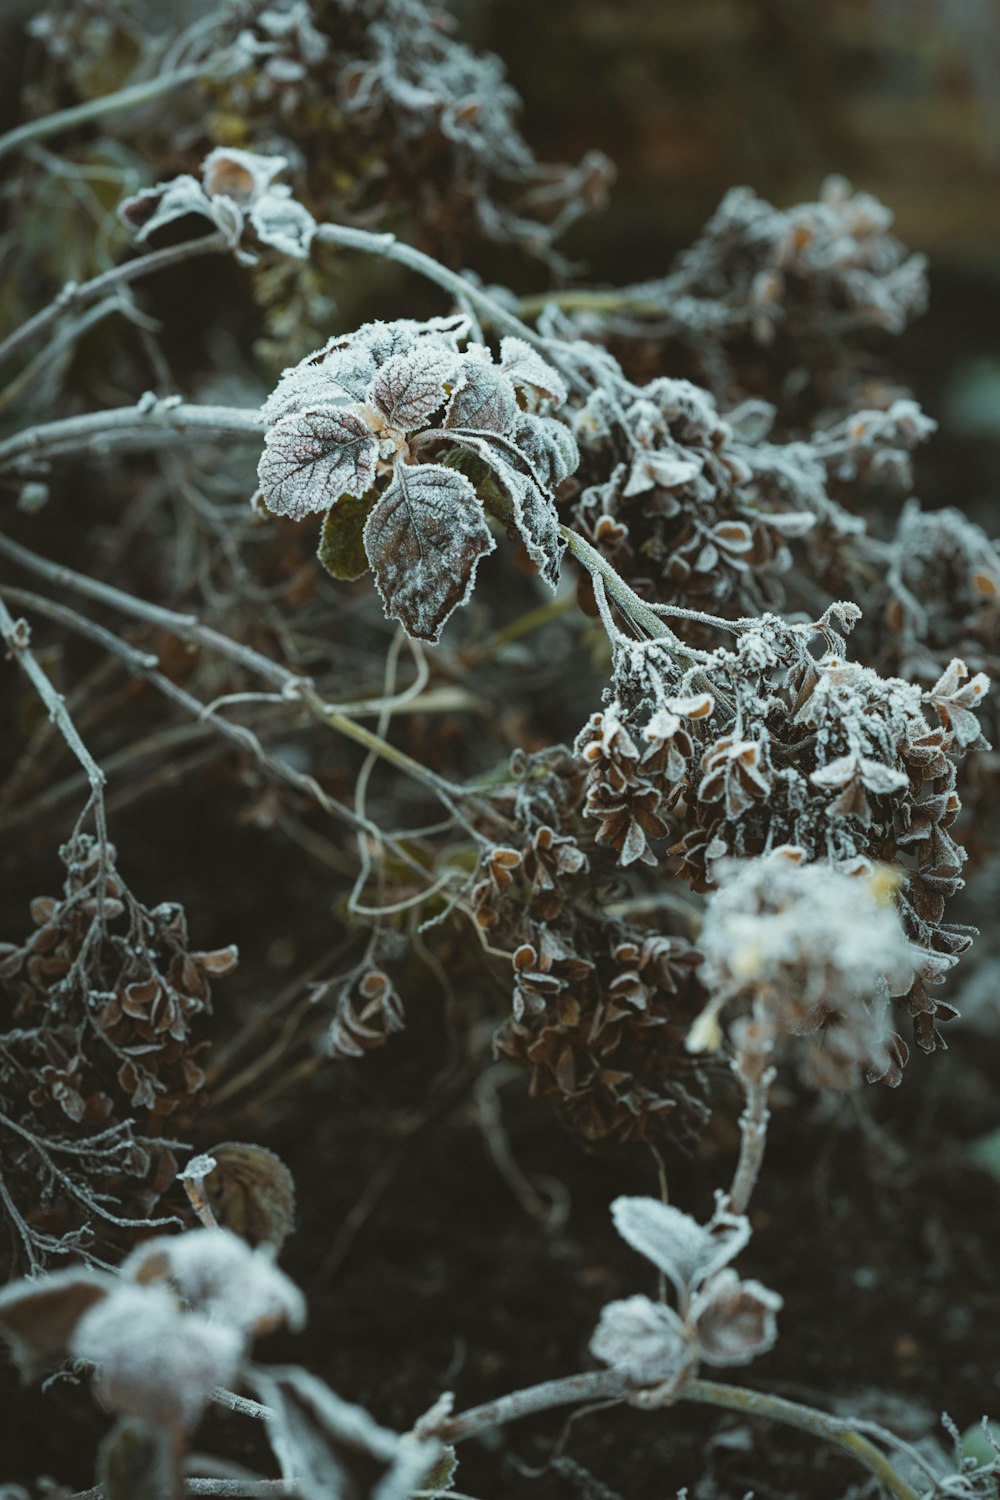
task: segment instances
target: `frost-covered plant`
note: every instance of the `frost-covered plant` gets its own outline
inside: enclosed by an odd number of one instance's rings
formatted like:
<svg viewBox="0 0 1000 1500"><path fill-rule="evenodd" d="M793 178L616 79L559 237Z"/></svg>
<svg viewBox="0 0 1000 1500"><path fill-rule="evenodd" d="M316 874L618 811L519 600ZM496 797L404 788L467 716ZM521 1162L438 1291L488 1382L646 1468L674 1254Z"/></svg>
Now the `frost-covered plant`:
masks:
<svg viewBox="0 0 1000 1500"><path fill-rule="evenodd" d="M70 1270L33 1280L13 1283L0 1292L0 1327L25 1378L70 1357L92 1368L95 1394L104 1407L179 1435L193 1428L214 1389L235 1382L254 1337L284 1324L300 1328L306 1315L302 1296L264 1250L251 1250L240 1238L217 1228L146 1241L123 1263L119 1277L89 1270Z"/></svg>
<svg viewBox="0 0 1000 1500"><path fill-rule="evenodd" d="M630 1397L635 1405L662 1406L675 1400L702 1363L727 1367L748 1363L774 1345L777 1335L775 1319L783 1300L756 1281L742 1281L729 1263L751 1239L748 1219L719 1210L705 1227L678 1209L648 1197L620 1197L611 1205L615 1225L622 1237L654 1264L676 1293L677 1308L638 1294L605 1306L589 1347L596 1357L633 1378L643 1389Z"/></svg>
<svg viewBox="0 0 1000 1500"><path fill-rule="evenodd" d="M243 264L255 264L256 256L240 244L248 227L260 243L297 258L306 259L317 225L307 209L293 198L290 186L273 181L290 165L283 155L260 155L232 148L216 148L203 160L200 180L186 174L143 190L121 203L119 217L134 230L135 243L142 243L170 224L194 216L209 220Z"/></svg>
<svg viewBox="0 0 1000 1500"><path fill-rule="evenodd" d="M416 638L436 641L446 620L470 595L480 559L495 549L486 509L520 538L532 563L552 588L557 584L563 543L559 533L553 491L577 465L572 431L549 412L567 399L563 379L519 337L502 338L497 361L487 346L471 341L468 319L370 323L346 338L336 338L285 373L263 409L267 429L259 473L262 498L270 512L298 520L313 512L325 512L319 558L335 577L352 580L371 568L387 613Z"/></svg>
<svg viewBox="0 0 1000 1500"><path fill-rule="evenodd" d="M855 1084L860 1066L872 1079L898 1075L901 1042L892 1030L890 996L906 994L925 955L906 938L891 898L896 879L887 870L855 864L848 873L827 862L805 863L803 849L787 846L755 859L721 864L715 872L720 887L707 902L698 944L704 959L700 976L712 998L711 1015L739 1000L747 1002L755 1031L754 1047L770 1055L786 1035L809 1037L802 1070L811 1081L827 1087ZM707 1042L704 1020L698 1024Z"/></svg>

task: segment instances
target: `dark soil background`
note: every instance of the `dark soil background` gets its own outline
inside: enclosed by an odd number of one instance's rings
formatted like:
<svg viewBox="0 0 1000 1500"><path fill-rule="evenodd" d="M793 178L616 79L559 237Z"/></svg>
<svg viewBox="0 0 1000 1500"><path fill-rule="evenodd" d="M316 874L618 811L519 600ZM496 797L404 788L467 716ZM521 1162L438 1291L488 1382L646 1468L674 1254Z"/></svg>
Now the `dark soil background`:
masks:
<svg viewBox="0 0 1000 1500"><path fill-rule="evenodd" d="M916 462L923 504L959 506L993 534L1000 486L1000 191L1000 103L984 79L983 36L1000 56L1000 23L967 33L954 20L959 7L780 0L501 1L459 8L468 35L502 55L525 102L524 131L540 158L577 159L590 145L604 148L620 168L609 211L576 228L567 247L597 284L657 275L706 220L726 187L742 181L778 204L814 197L826 172L841 171L894 207L901 238L932 256L930 312L889 350L893 371L942 426ZM474 1004L421 969L409 976L406 1032L358 1062L325 1062L304 1046L264 1061L259 1076L215 1097L179 1130L201 1149L223 1139L254 1140L279 1152L297 1180L298 1224L282 1262L310 1299L308 1331L260 1346L262 1358L300 1362L388 1424L404 1430L443 1389L455 1389L459 1408L588 1365L587 1343L603 1303L653 1286L647 1266L615 1237L607 1206L621 1192L656 1193L659 1166L647 1147L590 1148L561 1129L514 1072L492 1075L498 1124L490 1125L481 1080L490 1029L503 1017L506 993L483 979ZM996 950L995 838L983 827L964 913L985 931L952 988L980 989L969 1019L948 1026L949 1052L912 1058L900 1090L816 1097L782 1084L743 1269L783 1295L778 1347L746 1373L748 1385L862 1415L915 1440L939 1438L942 1410L962 1428L1000 1411L1000 1181L973 1160L969 1145L1000 1126L1000 1007L985 967ZM199 946L238 942L240 971L218 986L211 1030L219 1046L259 1014L260 1057L274 1044L310 966L338 949L345 932L323 860L253 815L238 776L217 765L159 777L113 819L124 873L140 895L184 902ZM481 1500L665 1500L687 1486L692 1500L827 1500L864 1493L859 1469L803 1436L682 1405L654 1416L623 1410L533 1419L461 1450L458 1489ZM43 1394L18 1388L4 1368L0 1410L4 1478L30 1485L41 1473L79 1489L92 1483L92 1452L108 1421L85 1392L60 1379ZM565 630L535 636L539 659L520 668L519 690L548 695L543 728L554 739L571 735L599 701L601 676ZM30 896L55 887L54 849L73 822L67 810L0 844L0 914L4 936L22 932ZM671 1201L700 1214L729 1177L736 1144L733 1099L695 1156L666 1155ZM263 1463L251 1424L211 1415L195 1447ZM482 274L533 290L538 272L483 254ZM15 668L0 664L4 737L12 744ZM178 360L198 347L196 319L179 332ZM52 540L54 553L74 555L77 523ZM501 1145L516 1165L516 1181L497 1164ZM345 787L359 764L342 759Z"/></svg>

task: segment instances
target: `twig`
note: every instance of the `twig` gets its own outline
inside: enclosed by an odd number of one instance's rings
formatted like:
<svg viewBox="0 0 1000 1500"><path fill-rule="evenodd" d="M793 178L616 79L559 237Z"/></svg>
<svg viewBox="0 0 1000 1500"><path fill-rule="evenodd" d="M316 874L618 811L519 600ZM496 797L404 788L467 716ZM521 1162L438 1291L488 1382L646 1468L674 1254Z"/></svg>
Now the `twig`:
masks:
<svg viewBox="0 0 1000 1500"><path fill-rule="evenodd" d="M106 858L108 840L104 799L105 776L83 742L68 712L62 695L57 692L30 649L30 628L24 619L15 621L0 597L0 634L10 654L18 661L68 746L80 764L90 786L95 825L102 859Z"/></svg>
<svg viewBox="0 0 1000 1500"><path fill-rule="evenodd" d="M872 1473L897 1500L920 1500L918 1495L896 1470L886 1455L846 1422L814 1408L762 1392L700 1379L691 1379L674 1399L719 1407L786 1424L842 1448ZM583 1402L640 1398L643 1392L627 1374L617 1370L604 1370L576 1375L530 1387L466 1411L439 1424L433 1434L448 1443L459 1443L492 1428L556 1407Z"/></svg>
<svg viewBox="0 0 1000 1500"><path fill-rule="evenodd" d="M266 430L258 410L186 403L175 397L141 399L136 405L69 417L31 427L0 443L0 468L8 468L33 458L47 459L82 452L100 455L112 450L137 446L146 449L177 442L192 433L257 441Z"/></svg>
<svg viewBox="0 0 1000 1500"><path fill-rule="evenodd" d="M77 309L85 307L139 278L184 262L199 255L227 250L227 242L220 232L155 251L113 267L83 283L67 283L52 302L14 330L0 345L0 364L6 360L24 344L40 336L63 316Z"/></svg>
<svg viewBox="0 0 1000 1500"><path fill-rule="evenodd" d="M745 1214L763 1164L769 1119L768 1099L770 1087L776 1075L776 1069L769 1067L757 1076L740 1074L746 1093L746 1103L740 1117L741 1144L737 1165L727 1203L728 1212L739 1215Z"/></svg>
<svg viewBox="0 0 1000 1500"><path fill-rule="evenodd" d="M225 76L227 68L218 63L213 66L203 64L181 68L132 85L118 91L24 123L0 137L0 157L27 144L76 127L107 115L151 102L190 83L211 81Z"/></svg>

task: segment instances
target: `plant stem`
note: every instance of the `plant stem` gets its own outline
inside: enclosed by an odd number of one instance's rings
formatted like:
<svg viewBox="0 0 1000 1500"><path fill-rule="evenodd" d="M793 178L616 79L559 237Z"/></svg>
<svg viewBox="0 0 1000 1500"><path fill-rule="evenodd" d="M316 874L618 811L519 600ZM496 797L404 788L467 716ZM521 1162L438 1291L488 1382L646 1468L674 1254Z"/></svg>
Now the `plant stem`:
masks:
<svg viewBox="0 0 1000 1500"><path fill-rule="evenodd" d="M30 647L30 629L24 620L15 620L0 597L0 635L10 654L24 670L50 717L85 773L90 790L98 839L104 858L108 845L104 798L105 776L81 739L63 699L39 664Z"/></svg>
<svg viewBox="0 0 1000 1500"><path fill-rule="evenodd" d="M442 265L432 257L388 233L375 233L343 225L325 223L318 226L315 237L317 241L395 261L434 282L456 299L459 305L471 304L493 325L505 333L519 337L538 350L564 373L574 386L581 387L580 373L575 362L567 358L564 345L542 337L519 317L461 275Z"/></svg>
<svg viewBox="0 0 1000 1500"><path fill-rule="evenodd" d="M885 1454L847 1423L816 1409L762 1392L700 1379L691 1379L674 1400L717 1406L789 1425L841 1448L869 1470L897 1500L921 1500L916 1491L901 1477ZM613 1369L581 1374L527 1388L453 1416L440 1423L432 1434L447 1443L458 1443L495 1427L560 1406L597 1400L624 1400L642 1394L629 1375Z"/></svg>
<svg viewBox="0 0 1000 1500"><path fill-rule="evenodd" d="M259 411L252 409L190 404L171 397L160 400L148 399L130 407L122 407L61 419L29 428L0 443L0 468L12 466L30 458L46 459L87 450L100 455L112 449L134 446L150 448L174 442L193 433L258 441L265 433L265 425Z"/></svg>
<svg viewBox="0 0 1000 1500"><path fill-rule="evenodd" d="M24 123L0 137L0 157L33 142L117 112L148 103L190 83L208 81L225 75L225 67L201 65L182 68L129 86L111 94Z"/></svg>
<svg viewBox="0 0 1000 1500"><path fill-rule="evenodd" d="M865 1466L897 1500L920 1500L918 1493L900 1476L886 1455L848 1424L818 1410L775 1396L721 1383L696 1379L689 1382L680 1394L679 1400L696 1402L738 1411L789 1425L841 1448Z"/></svg>
<svg viewBox="0 0 1000 1500"><path fill-rule="evenodd" d="M227 250L225 238L217 233L149 253L118 265L81 284L69 282L51 303L13 331L0 345L0 364L6 360L25 343L40 336L65 314L99 300L107 294L141 277L184 262L198 255Z"/></svg>
<svg viewBox="0 0 1000 1500"><path fill-rule="evenodd" d="M740 1152L727 1204L728 1212L739 1215L745 1214L763 1164L770 1113L768 1107L769 1090L777 1071L771 1066L758 1077L740 1075L746 1091L746 1102L739 1121L741 1136Z"/></svg>
<svg viewBox="0 0 1000 1500"><path fill-rule="evenodd" d="M610 595L623 611L652 638L664 639L681 647L682 643L657 615L653 613L625 582L607 560L582 535L561 524L559 530L570 551L592 576L601 579Z"/></svg>

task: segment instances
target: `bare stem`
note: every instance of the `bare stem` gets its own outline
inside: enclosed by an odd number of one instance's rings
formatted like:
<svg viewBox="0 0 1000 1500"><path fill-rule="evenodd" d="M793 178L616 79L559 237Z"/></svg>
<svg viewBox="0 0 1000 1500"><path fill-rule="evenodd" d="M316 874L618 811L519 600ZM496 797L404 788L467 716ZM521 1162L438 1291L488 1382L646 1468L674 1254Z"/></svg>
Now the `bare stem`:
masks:
<svg viewBox="0 0 1000 1500"><path fill-rule="evenodd" d="M63 316L73 311L87 306L139 278L182 263L199 255L225 250L227 246L224 236L218 233L149 253L111 268L83 283L68 283L51 303L13 331L0 345L0 364L8 359L24 344L39 337Z"/></svg>
<svg viewBox="0 0 1000 1500"><path fill-rule="evenodd" d="M563 344L542 337L516 314L464 277L444 266L432 257L388 233L375 233L340 224L324 223L317 228L315 240L394 261L434 282L453 297L460 306L471 305L490 323L503 332L519 337L541 351L550 362L558 366L574 385L580 386L580 374L576 363L568 359Z"/></svg>
<svg viewBox="0 0 1000 1500"><path fill-rule="evenodd" d="M775 1076L775 1069L770 1067L757 1077L740 1074L746 1093L746 1102L739 1121L741 1136L740 1152L727 1205L729 1212L740 1215L745 1214L763 1164L770 1113L768 1107L769 1090Z"/></svg>
<svg viewBox="0 0 1000 1500"><path fill-rule="evenodd" d="M837 1446L863 1464L897 1500L920 1500L916 1492L898 1473L886 1455L850 1425L820 1410L765 1393L695 1378L685 1385L675 1399L740 1411L753 1416L784 1423ZM493 1428L559 1406L592 1401L625 1400L639 1392L633 1380L621 1371L605 1370L572 1376L534 1386L471 1409L443 1421L433 1433L444 1442L458 1443Z"/></svg>
<svg viewBox="0 0 1000 1500"><path fill-rule="evenodd" d="M819 1410L775 1396L731 1385L696 1379L684 1387L679 1399L725 1408L784 1423L837 1446L861 1462L897 1500L921 1500L917 1493L896 1470L888 1458L871 1442L847 1424Z"/></svg>
<svg viewBox="0 0 1000 1500"><path fill-rule="evenodd" d="M129 86L118 91L24 123L0 137L0 157L29 144L114 113L151 102L191 83L208 81L225 76L226 68L217 62L213 65L203 64L181 68Z"/></svg>
<svg viewBox="0 0 1000 1500"><path fill-rule="evenodd" d="M29 428L0 443L0 468L12 466L33 458L47 459L88 450L97 455L118 448L136 447L147 449L174 443L192 433L257 441L264 435L265 426L258 410L191 404L169 397L158 400L149 397L135 405L61 419Z"/></svg>
<svg viewBox="0 0 1000 1500"><path fill-rule="evenodd" d="M83 770L90 787L96 828L103 858L107 847L107 833L104 798L105 776L83 742L66 707L65 702L39 664L30 647L30 628L25 620L15 620L0 597L0 634L11 656L17 660L29 679L52 720Z"/></svg>

